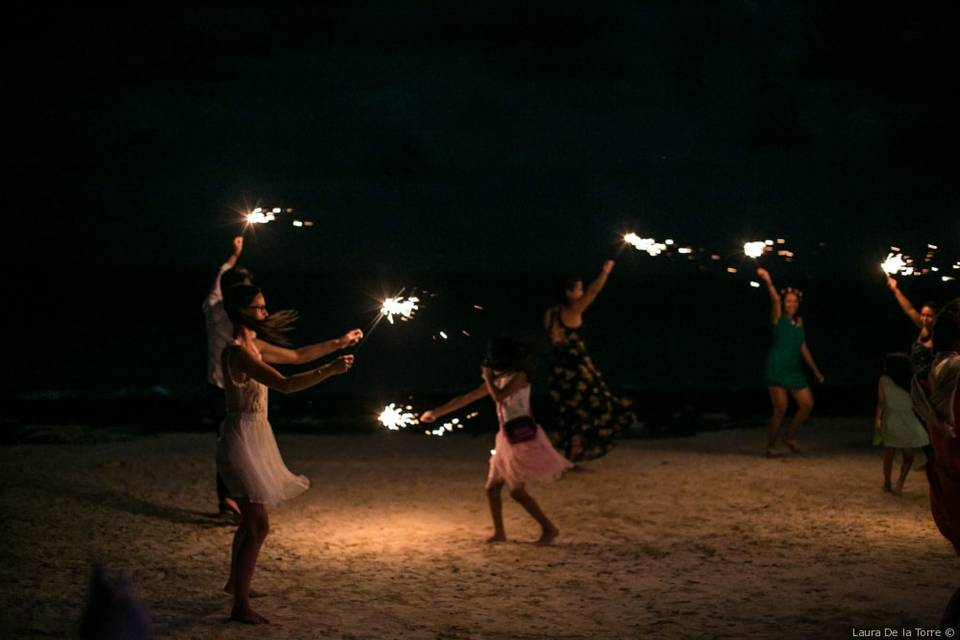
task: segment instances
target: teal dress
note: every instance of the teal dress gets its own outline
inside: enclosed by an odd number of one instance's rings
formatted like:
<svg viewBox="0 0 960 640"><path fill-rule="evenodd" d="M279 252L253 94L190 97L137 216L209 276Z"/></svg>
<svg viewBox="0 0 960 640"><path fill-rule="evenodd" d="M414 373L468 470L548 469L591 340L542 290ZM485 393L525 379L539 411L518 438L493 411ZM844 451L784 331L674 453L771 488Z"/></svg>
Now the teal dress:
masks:
<svg viewBox="0 0 960 640"><path fill-rule="evenodd" d="M774 327L772 344L766 356L764 375L766 386L771 387L782 387L788 389L800 389L808 387L809 383L804 372L801 357L801 348L805 340L805 332L802 325L796 325L787 318L786 314L781 314L778 322Z"/></svg>

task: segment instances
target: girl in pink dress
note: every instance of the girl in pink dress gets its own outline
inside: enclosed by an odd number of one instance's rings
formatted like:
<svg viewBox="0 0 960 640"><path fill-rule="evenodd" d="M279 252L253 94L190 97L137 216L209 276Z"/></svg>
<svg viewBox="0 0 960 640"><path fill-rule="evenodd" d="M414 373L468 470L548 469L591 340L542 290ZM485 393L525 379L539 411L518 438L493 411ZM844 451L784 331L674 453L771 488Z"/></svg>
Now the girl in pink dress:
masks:
<svg viewBox="0 0 960 640"><path fill-rule="evenodd" d="M420 422L432 423L439 417L462 408L489 394L496 404L499 427L495 440L495 448L490 458L486 488L494 526L494 534L487 542L501 542L506 540L502 514L501 490L505 484L510 494L541 526L542 533L536 544L551 544L559 534L559 529L548 519L532 496L527 493L524 485L530 481L552 481L574 466L556 451L542 429L533 418L530 407L530 387L529 377L532 372L531 361L522 345L512 339L497 339L488 344L488 354L481 367L483 384L474 390L420 415Z"/></svg>

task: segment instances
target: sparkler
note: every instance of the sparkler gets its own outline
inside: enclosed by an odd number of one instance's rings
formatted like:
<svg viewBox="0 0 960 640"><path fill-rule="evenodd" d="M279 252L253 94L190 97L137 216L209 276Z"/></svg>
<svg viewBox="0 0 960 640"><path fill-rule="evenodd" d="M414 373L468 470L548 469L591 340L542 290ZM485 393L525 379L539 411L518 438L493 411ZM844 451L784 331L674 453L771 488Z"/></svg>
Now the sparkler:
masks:
<svg viewBox="0 0 960 640"><path fill-rule="evenodd" d="M419 298L414 296L406 298L402 296L404 289L401 289L396 296L386 298L382 303L379 311L355 351L359 349L367 340L383 319L386 318L390 324L394 324L394 317L399 316L402 321L410 320L419 308Z"/></svg>
<svg viewBox="0 0 960 640"><path fill-rule="evenodd" d="M389 430L396 431L419 423L415 414L411 412L412 406L406 406L400 409L393 403L386 405L378 417L378 421Z"/></svg>
<svg viewBox="0 0 960 640"><path fill-rule="evenodd" d="M631 245L638 250L647 252L650 256L655 257L667 249L667 244L658 242L652 238L641 238L636 234L631 232L624 235L623 239L626 243Z"/></svg>
<svg viewBox="0 0 960 640"><path fill-rule="evenodd" d="M897 274L908 276L914 272L914 268L910 265L912 261L909 257L905 257L900 253L889 253L886 259L882 262L880 266L883 272L891 276Z"/></svg>
<svg viewBox="0 0 960 640"><path fill-rule="evenodd" d="M290 208L273 207L271 208L258 206L244 214L244 219L247 226L268 224L277 221L279 215L285 213L293 213L294 209ZM314 225L313 221L307 220L297 219L292 221L292 226L300 228Z"/></svg>
<svg viewBox="0 0 960 640"><path fill-rule="evenodd" d="M399 316L401 320L406 321L413 317L415 313L419 308L418 304L419 298L414 296L407 298L400 296L386 298L381 307L380 314L387 319L390 324L394 324L394 316Z"/></svg>
<svg viewBox="0 0 960 640"><path fill-rule="evenodd" d="M767 247L773 244L771 241L769 245L764 241L754 241L752 242L748 242L743 245L743 249L746 256L755 259L761 257L767 249Z"/></svg>

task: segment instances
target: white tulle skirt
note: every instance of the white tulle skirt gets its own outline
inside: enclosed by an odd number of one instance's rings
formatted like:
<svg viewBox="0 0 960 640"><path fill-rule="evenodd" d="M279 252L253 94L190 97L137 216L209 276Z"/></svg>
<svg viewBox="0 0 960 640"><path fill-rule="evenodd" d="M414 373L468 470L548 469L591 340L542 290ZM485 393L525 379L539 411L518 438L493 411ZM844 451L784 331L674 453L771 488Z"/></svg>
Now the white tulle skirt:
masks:
<svg viewBox="0 0 960 640"><path fill-rule="evenodd" d="M251 502L272 506L295 497L304 492L311 484L305 476L290 473L284 463L266 413L238 413L228 415L221 425L217 448L217 468L231 496L236 499L245 498Z"/></svg>

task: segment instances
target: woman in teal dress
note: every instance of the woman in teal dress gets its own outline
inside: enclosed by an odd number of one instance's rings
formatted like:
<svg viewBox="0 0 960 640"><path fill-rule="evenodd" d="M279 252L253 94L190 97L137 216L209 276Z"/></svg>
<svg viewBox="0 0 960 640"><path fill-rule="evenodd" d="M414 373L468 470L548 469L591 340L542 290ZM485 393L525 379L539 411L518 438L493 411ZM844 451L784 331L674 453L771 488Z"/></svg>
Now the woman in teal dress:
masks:
<svg viewBox="0 0 960 640"><path fill-rule="evenodd" d="M822 383L824 378L815 363L805 341L805 333L802 320L797 314L802 294L797 290L789 288L780 292L774 287L769 273L763 268L757 270L758 275L766 284L771 300L771 318L774 329L772 344L767 354L764 373L765 382L771 399L772 407L766 452L769 457L775 455L780 429L788 407L788 397L792 395L797 405L797 410L783 438L783 442L794 454L799 452L796 435L798 429L808 417L813 407L813 396L803 368L804 363L808 366L818 383Z"/></svg>

